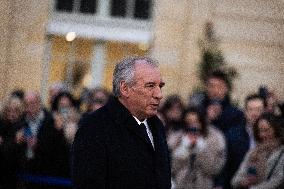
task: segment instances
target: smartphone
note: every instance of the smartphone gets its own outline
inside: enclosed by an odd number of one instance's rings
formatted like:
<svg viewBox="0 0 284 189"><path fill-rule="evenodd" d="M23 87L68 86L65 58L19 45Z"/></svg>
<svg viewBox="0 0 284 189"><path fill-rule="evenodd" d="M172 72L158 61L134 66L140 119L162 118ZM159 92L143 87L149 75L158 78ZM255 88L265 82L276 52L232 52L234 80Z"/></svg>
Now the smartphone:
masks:
<svg viewBox="0 0 284 189"><path fill-rule="evenodd" d="M247 173L249 175L257 175L257 171L255 167L252 166L248 168Z"/></svg>

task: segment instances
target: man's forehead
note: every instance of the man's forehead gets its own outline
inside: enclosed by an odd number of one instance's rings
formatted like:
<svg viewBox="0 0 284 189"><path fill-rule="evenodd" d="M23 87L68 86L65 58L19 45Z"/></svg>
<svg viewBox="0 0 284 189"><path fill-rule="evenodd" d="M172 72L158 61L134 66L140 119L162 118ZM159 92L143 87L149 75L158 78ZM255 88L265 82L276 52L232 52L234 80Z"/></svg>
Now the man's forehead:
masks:
<svg viewBox="0 0 284 189"><path fill-rule="evenodd" d="M247 102L247 105L256 106L263 106L263 101L261 99L255 98L257 99L252 99Z"/></svg>
<svg viewBox="0 0 284 189"><path fill-rule="evenodd" d="M33 93L29 94L27 94L24 99L25 99L25 102L30 102L39 101L40 99L40 98L37 94Z"/></svg>

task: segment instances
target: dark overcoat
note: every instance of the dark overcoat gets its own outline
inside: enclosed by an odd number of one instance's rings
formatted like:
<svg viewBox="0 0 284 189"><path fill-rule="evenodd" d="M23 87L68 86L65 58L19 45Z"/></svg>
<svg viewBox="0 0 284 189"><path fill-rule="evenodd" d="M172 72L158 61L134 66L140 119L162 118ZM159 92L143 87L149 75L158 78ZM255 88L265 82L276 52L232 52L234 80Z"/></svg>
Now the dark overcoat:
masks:
<svg viewBox="0 0 284 189"><path fill-rule="evenodd" d="M84 117L80 122L80 127L76 135L73 146L72 171L74 188L79 189L167 189L171 189L171 181L169 156L165 137L164 128L160 120L155 116L147 119L147 122L153 135L155 150L142 133L141 128L127 109L115 98L109 101L106 106L89 115Z"/></svg>
<svg viewBox="0 0 284 189"><path fill-rule="evenodd" d="M48 176L55 177L70 177L69 170L70 164L70 159L69 161L70 153L70 145L69 147L67 141L65 138L62 130L55 129L54 120L52 116L48 111L44 110L44 119L40 122L39 130L37 136L37 144L34 150L34 157L31 159L25 159L23 165L23 173L34 175ZM28 128L28 123L25 123L25 127Z"/></svg>

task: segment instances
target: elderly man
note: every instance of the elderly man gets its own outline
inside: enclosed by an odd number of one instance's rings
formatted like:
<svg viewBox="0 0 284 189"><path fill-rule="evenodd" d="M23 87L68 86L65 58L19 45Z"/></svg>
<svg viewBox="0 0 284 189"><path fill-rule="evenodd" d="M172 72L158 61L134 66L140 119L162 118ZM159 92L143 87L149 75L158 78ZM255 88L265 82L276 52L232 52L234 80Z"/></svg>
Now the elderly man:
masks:
<svg viewBox="0 0 284 189"><path fill-rule="evenodd" d="M41 99L39 93L34 91L30 91L25 94L24 101L26 113L25 118L25 127L23 133L23 138L26 145L26 151L24 165L22 172L32 178L33 182L29 182L25 183L27 188L36 188L43 187L48 188L46 183L41 183L35 182L37 177L40 176L44 177L44 178L57 176L64 177L68 176L69 172L68 167L69 157L69 149L62 130L57 129L54 124L54 120L51 114L43 107L41 103ZM54 188L51 185L50 188Z"/></svg>
<svg viewBox="0 0 284 189"><path fill-rule="evenodd" d="M162 95L161 89L164 85L157 63L149 58L128 58L116 65L113 76L113 91L114 97L103 107L81 120L81 125L76 135L73 150L73 183L75 188L80 189L165 189L171 189L170 174L170 168L168 152L163 125L156 115L157 111Z"/></svg>

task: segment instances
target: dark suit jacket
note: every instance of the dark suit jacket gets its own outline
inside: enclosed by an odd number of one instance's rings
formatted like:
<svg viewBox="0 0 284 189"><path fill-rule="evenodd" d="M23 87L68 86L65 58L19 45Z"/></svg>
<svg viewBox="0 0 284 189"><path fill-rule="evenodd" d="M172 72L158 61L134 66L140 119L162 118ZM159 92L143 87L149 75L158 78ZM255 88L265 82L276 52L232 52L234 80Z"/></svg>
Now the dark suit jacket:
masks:
<svg viewBox="0 0 284 189"><path fill-rule="evenodd" d="M154 140L155 150L147 139L143 135L137 123L128 110L116 99L112 99L105 106L81 120L79 129L76 135L73 147L72 170L74 188L79 189L167 189L171 189L170 177L170 166L167 146L163 126L160 120L155 116L146 120L152 132Z"/></svg>
<svg viewBox="0 0 284 189"><path fill-rule="evenodd" d="M244 158L250 146L250 141L249 136L246 130L245 125L238 125L240 126L232 127L225 133L227 145L227 161L225 166L224 181L224 189L231 189L230 181L238 169Z"/></svg>

